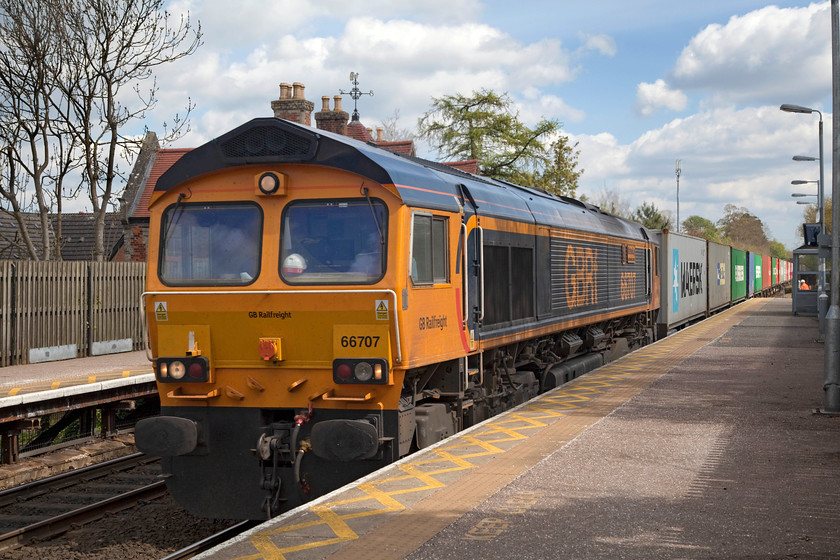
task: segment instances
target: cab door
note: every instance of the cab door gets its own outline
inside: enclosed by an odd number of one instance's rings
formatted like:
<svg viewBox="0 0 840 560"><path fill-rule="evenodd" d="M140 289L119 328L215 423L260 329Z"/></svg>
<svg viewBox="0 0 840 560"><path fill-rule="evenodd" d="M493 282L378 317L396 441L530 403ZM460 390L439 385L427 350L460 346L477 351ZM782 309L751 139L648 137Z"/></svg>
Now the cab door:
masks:
<svg viewBox="0 0 840 560"><path fill-rule="evenodd" d="M458 264L462 270L462 293L464 326L471 351L477 349L480 338L480 329L484 316L483 234L480 224L478 207L466 186L458 185L461 195L463 209L459 252L461 256Z"/></svg>

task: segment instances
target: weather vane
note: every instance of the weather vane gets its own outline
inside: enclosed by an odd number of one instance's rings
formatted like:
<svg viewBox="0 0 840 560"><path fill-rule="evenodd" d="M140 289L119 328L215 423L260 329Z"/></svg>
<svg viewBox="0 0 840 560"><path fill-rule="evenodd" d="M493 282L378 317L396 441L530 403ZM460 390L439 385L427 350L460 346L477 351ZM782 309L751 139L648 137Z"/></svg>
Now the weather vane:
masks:
<svg viewBox="0 0 840 560"><path fill-rule="evenodd" d="M368 95L372 96L374 95L372 90L368 92L362 92L358 87L359 84L358 79L359 74L356 72L350 72L350 82L354 85L353 89L346 93L344 90L339 90L342 95L350 95L354 102L354 110L352 116L352 121L359 121L359 114L357 108L357 100L363 95Z"/></svg>

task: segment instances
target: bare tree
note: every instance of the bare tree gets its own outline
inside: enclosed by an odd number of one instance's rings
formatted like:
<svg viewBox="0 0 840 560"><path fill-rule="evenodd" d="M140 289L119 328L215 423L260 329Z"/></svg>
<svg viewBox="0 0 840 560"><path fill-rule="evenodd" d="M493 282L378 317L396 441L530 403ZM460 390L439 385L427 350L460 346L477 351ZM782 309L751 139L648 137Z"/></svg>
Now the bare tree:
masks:
<svg viewBox="0 0 840 560"><path fill-rule="evenodd" d="M403 128L399 126L400 113L400 109L395 109L391 116L381 122L383 130L383 137L385 141L398 141L413 140L416 136L415 132L407 128Z"/></svg>
<svg viewBox="0 0 840 560"><path fill-rule="evenodd" d="M130 123L143 119L148 111L156 105L158 88L153 72L157 67L192 54L202 44L200 24L193 28L188 15L181 17L175 26L160 0L66 0L70 6L65 23L65 41L69 50L61 84L62 91L70 103L63 119L71 125L70 131L82 150L82 179L95 215L95 260L103 260L105 252L103 241L105 218L115 196L115 180L120 174L118 163L120 157L138 151L143 135L127 136L125 130ZM171 140L185 131L186 120L175 114L171 130L165 132L164 141ZM186 115L193 108L188 101ZM126 90L133 90L134 96L127 95ZM149 80L151 84L142 89Z"/></svg>
<svg viewBox="0 0 840 560"><path fill-rule="evenodd" d="M121 176L118 162L140 148L143 134L131 136L125 131L156 105L157 86L152 72L159 66L192 54L201 43L201 26L193 27L188 15L173 24L161 0L43 0L35 3L22 0L0 0L0 158L4 159L0 189L0 208L16 218L29 258L59 258L58 243L51 245L49 213L56 212L56 239L60 239L62 201L86 190L95 215L95 258L103 261L105 254L103 239L106 214L117 194L115 179ZM186 130L186 120L175 114L162 139L171 141ZM39 214L40 248L35 246L24 213L34 211ZM70 185L68 177L82 178ZM193 108L188 100L186 114Z"/></svg>
<svg viewBox="0 0 840 560"><path fill-rule="evenodd" d="M0 118L5 171L0 190L3 210L14 218L18 226L22 243L31 260L60 258L58 245L51 245L50 213L55 209L60 216L62 197L74 194L62 192L66 177L74 169L74 141L60 122L55 120L56 112L53 105L62 102L57 80L61 70L61 22L55 17L58 13L53 2L28 2L24 0L0 0ZM37 225L24 217L27 212L38 213ZM37 227L41 232L36 236L30 227ZM60 217L57 225L60 234Z"/></svg>
<svg viewBox="0 0 840 560"><path fill-rule="evenodd" d="M629 202L623 198L617 191L604 189L597 194L594 199L587 201L610 213L623 218L632 219L633 211Z"/></svg>

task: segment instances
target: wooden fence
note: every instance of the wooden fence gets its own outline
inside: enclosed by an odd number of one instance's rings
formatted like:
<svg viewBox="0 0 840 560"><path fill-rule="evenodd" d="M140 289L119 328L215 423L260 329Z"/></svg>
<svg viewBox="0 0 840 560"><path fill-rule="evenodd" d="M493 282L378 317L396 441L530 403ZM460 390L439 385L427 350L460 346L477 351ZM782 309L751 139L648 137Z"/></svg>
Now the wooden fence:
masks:
<svg viewBox="0 0 840 560"><path fill-rule="evenodd" d="M0 261L0 366L50 360L57 355L62 357L87 356L115 351L138 350L143 347L139 303L145 280L145 263L58 261Z"/></svg>

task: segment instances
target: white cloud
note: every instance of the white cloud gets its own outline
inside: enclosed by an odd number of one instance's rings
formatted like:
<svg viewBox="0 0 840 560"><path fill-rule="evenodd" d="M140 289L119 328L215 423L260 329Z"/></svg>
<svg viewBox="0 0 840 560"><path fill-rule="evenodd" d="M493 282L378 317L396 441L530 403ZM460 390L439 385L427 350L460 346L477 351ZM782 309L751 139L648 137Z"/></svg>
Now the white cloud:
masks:
<svg viewBox="0 0 840 560"><path fill-rule="evenodd" d="M682 119L676 119L657 129L648 131L629 144L621 145L609 134L573 136L580 144L580 165L584 170L580 192L592 197L604 190L613 190L629 201L634 208L644 201L653 201L662 209L676 212L676 188L675 159L681 159L680 194L680 219L695 213L713 221L721 219L726 203L745 207L767 224L773 236L790 247L798 246L795 230L802 220L802 209L789 195L797 188L790 185L792 179L816 180L819 172L818 165L791 161L794 154L816 155L818 146L815 122L806 116L782 113L776 105L739 109L730 107L710 109ZM830 185L830 169L826 167L826 182Z"/></svg>
<svg viewBox="0 0 840 560"><path fill-rule="evenodd" d="M617 52L617 46L615 41L611 36L604 34L600 34L598 35L586 35L582 36L583 46L583 50L593 50L610 57L614 56Z"/></svg>
<svg viewBox="0 0 840 560"><path fill-rule="evenodd" d="M251 39L242 43L236 53L226 50L208 35L207 44L190 57L159 69L159 83L166 83L166 90L161 92L160 115L166 115L169 107L184 105L189 96L197 105L192 135L183 139L178 145L194 145L195 139L212 137L225 131L216 128L221 122L217 116L225 112L252 117L270 115L270 100L278 98L280 82L305 82L307 99L314 101L318 111L322 95L332 96L352 88L348 78L349 71L360 72L360 89L374 92L374 99L359 99L359 110L366 122L373 126L400 110L402 120L410 126L430 107L431 98L458 92L466 94L484 88L510 93L513 98L519 100L523 118L558 118L564 121L580 121L584 116L583 112L570 106L556 95L543 92L529 100L525 90L539 91L573 79L577 70L570 61L570 55L557 39L544 39L534 43L524 43L497 29L480 23L438 24L396 19L392 20L358 17L348 20L331 35L311 35L286 33L287 26L279 25L269 34L258 30L265 22L255 22L256 29ZM267 8L261 17L267 20L278 19L281 9ZM253 13L254 6L247 3L236 10ZM344 108L352 112L352 101L345 97ZM232 27L241 15L231 13ZM202 116L211 109L216 116Z"/></svg>
<svg viewBox="0 0 840 560"><path fill-rule="evenodd" d="M739 16L733 16L726 25L715 24L709 25L694 37L680 54L673 71L673 84L683 90L711 90L716 101L778 102L780 97L794 96L802 103L812 103L823 98L830 89L831 60L829 2L822 2L799 8L781 8L770 6Z"/></svg>
<svg viewBox="0 0 840 560"><path fill-rule="evenodd" d="M673 90L661 79L657 79L654 84L643 82L637 85L636 110L641 114L645 116L651 115L658 109L664 107L676 111L681 111L686 107L687 101L687 96L679 90Z"/></svg>

